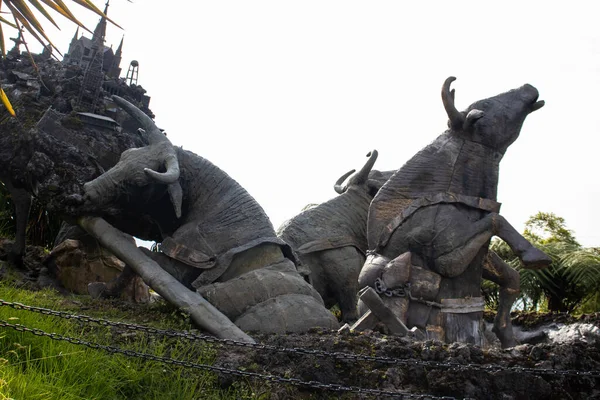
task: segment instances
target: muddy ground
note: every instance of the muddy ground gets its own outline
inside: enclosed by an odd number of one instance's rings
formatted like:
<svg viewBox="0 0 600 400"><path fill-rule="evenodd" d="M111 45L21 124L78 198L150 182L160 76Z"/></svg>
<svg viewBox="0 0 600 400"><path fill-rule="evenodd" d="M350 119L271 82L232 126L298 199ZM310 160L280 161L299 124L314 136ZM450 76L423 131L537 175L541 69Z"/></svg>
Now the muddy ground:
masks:
<svg viewBox="0 0 600 400"><path fill-rule="evenodd" d="M315 332L301 335L253 335L260 343L278 347L312 349L328 353L319 356L302 354L294 351L280 352L261 350L229 349L220 356L218 365L234 369L244 368L258 373L297 378L303 381L315 381L385 391L377 396L364 394L356 388L341 398L416 398L426 394L434 398L440 397L488 399L581 399L600 398L600 392L597 387L600 382L600 354L598 344L580 342L569 344L523 344L511 349L502 350L498 346L485 349L475 346L457 343L447 344L432 341L416 342L375 332L337 334L333 332ZM335 392L278 385L273 387L272 399L336 397ZM345 359L330 353L346 353L365 356L366 359ZM411 395L394 397L392 392L401 392ZM587 316L587 320L598 322L597 316ZM223 384L229 384L232 378L223 377Z"/></svg>
<svg viewBox="0 0 600 400"><path fill-rule="evenodd" d="M314 331L304 334L271 335L253 334L259 345L250 347L222 344L216 345L218 355L214 366L225 369L219 376L219 383L224 388L245 384L251 385L257 398L283 399L428 398L521 399L600 399L600 341L593 335L575 337L564 343L552 342L538 329L544 326L571 326L600 327L600 314L573 316L566 314L514 314L513 323L522 334L535 331L542 333L534 336L526 343L510 349L501 349L497 342L486 348L457 343L447 344L434 341L416 341L388 335L381 331L340 334L334 331ZM38 248L29 247L22 279L31 287L50 284L50 278L44 275L43 264L45 253ZM3 246L0 240L0 259L3 259ZM494 314L486 313L486 320L491 321ZM237 376L232 370L238 370L246 376Z"/></svg>

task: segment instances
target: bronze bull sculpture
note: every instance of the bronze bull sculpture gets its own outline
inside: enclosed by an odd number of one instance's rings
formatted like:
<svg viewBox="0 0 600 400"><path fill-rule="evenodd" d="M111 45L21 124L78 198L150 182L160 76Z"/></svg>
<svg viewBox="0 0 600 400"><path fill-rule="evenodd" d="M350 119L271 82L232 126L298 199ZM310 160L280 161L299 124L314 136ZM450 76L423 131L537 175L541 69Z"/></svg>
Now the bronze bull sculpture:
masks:
<svg viewBox="0 0 600 400"><path fill-rule="evenodd" d="M491 236L497 236L504 240L520 258L526 268L544 268L550 263L550 258L527 241L499 214L500 204L496 202L499 170L499 164L508 147L516 140L526 117L543 106L544 102L538 100L538 90L527 84L517 89L474 103L461 113L454 105L454 91L449 88L455 77L449 77L442 87L442 100L449 118L449 129L407 162L384 184L371 203L368 220L368 246L374 257L368 259L361 273L362 283L372 283L373 271L381 269L381 263L374 260L378 255L390 260L409 252L414 267L439 275L434 291L426 290L430 298L412 299L404 317L408 325L436 332L448 341L463 341L480 344L483 338L478 326L481 318L480 298L482 277L501 284L500 305L493 329L505 347L515 343L510 322L510 308L519 293L518 274L494 254L487 252ZM410 281L406 281L408 292L410 297ZM411 276L409 272L398 275Z"/></svg>
<svg viewBox="0 0 600 400"><path fill-rule="evenodd" d="M323 305L321 297L297 272L292 251L286 243L277 237L269 219L258 203L233 179L209 161L193 153L174 146L147 115L125 100L114 96L115 101L139 122L144 129L150 144L144 147L126 150L115 166L84 186L84 206L103 216L118 229L142 239L160 241L160 252L143 251L191 291L195 289L244 331L283 332L304 331L313 327L336 328L336 319Z"/></svg>

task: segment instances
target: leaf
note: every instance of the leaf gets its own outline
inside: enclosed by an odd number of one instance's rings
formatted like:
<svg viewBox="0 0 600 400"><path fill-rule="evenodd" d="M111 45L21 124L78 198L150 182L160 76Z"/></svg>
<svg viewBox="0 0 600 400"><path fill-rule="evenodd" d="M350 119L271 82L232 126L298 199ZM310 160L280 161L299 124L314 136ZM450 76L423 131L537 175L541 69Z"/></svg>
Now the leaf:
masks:
<svg viewBox="0 0 600 400"><path fill-rule="evenodd" d="M95 6L91 0L72 0L76 3L88 9L105 18L110 22L116 26L121 29L123 29L122 27L117 24L113 21L99 9Z"/></svg>
<svg viewBox="0 0 600 400"><path fill-rule="evenodd" d="M62 0L54 0L54 3L59 6L58 7L64 11L64 15L69 19L74 22L78 23L77 19Z"/></svg>
<svg viewBox="0 0 600 400"><path fill-rule="evenodd" d="M17 29L17 26L13 23L7 20L1 16L0 17L0 22L7 24L12 27L16 29Z"/></svg>
<svg viewBox="0 0 600 400"><path fill-rule="evenodd" d="M12 106L8 98L2 88L0 88L0 98L2 101L2 102L12 117L16 117L16 115Z"/></svg>
<svg viewBox="0 0 600 400"><path fill-rule="evenodd" d="M37 19L23 0L6 0L7 4L10 8L11 3L27 20L40 34L44 34L44 31L41 25Z"/></svg>
<svg viewBox="0 0 600 400"><path fill-rule="evenodd" d="M82 24L71 12L63 2L58 0L57 1L47 0L41 0L42 2L50 7L59 13L72 22L73 22L88 32L93 33L89 29Z"/></svg>
<svg viewBox="0 0 600 400"><path fill-rule="evenodd" d="M71 16L59 6L57 4L50 0L41 0L42 2L53 9L57 12L70 20L74 22Z"/></svg>
<svg viewBox="0 0 600 400"><path fill-rule="evenodd" d="M4 37L4 32L3 32L1 24L0 25L0 50L3 58L6 55Z"/></svg>
<svg viewBox="0 0 600 400"><path fill-rule="evenodd" d="M14 17L19 20L28 31L44 46L47 46L37 33L35 29L31 26L26 18L9 2L6 2L7 6L11 9ZM58 51L58 49L51 43L49 39L44 32L38 32L46 39L50 46Z"/></svg>
<svg viewBox="0 0 600 400"><path fill-rule="evenodd" d="M38 11L44 15L56 28L60 30L60 28L53 19L43 6L40 4L38 0L28 0L29 2L35 6Z"/></svg>

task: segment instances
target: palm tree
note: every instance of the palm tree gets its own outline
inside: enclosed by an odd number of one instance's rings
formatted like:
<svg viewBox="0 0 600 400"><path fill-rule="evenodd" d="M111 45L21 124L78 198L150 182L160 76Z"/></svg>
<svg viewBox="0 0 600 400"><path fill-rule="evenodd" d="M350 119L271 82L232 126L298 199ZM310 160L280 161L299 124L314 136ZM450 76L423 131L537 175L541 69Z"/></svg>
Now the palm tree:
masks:
<svg viewBox="0 0 600 400"><path fill-rule="evenodd" d="M529 303L530 309L536 310L543 300L547 301L548 311L571 312L594 297L600 287L600 251L596 248L583 248L576 240L572 231L566 228L565 220L552 213L539 212L527 221L524 236L536 246L551 257L552 262L548 268L541 270L532 270L523 268L520 262L504 242L495 239L491 245L491 249L497 252L501 258L521 273L521 288L524 304Z"/></svg>
<svg viewBox="0 0 600 400"><path fill-rule="evenodd" d="M84 29L89 31L74 15L62 0L0 0L0 49L3 59L6 54L6 50L4 37L3 24L10 26L20 31L26 31L31 35L45 47L55 50L60 54L60 52L54 45L44 31L43 27L34 14L29 5L36 9L44 18L58 28L58 26L48 11L51 9ZM95 6L91 0L72 0L72 1L97 14L105 17L109 21L116 25L113 21L108 18L99 8ZM2 88L0 88L0 99L12 116L15 116L14 110ZM4 17L10 15L9 19ZM4 4L5 8L1 8Z"/></svg>

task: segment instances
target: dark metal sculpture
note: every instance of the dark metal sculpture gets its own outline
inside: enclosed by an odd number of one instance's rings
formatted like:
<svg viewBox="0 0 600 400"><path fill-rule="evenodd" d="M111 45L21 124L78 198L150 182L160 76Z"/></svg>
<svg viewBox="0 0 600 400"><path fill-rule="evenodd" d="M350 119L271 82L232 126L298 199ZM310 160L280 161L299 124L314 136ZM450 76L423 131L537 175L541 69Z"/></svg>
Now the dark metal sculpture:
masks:
<svg viewBox="0 0 600 400"><path fill-rule="evenodd" d="M196 289L244 330L281 331L298 331L316 327L335 328L338 322L324 306L318 293L299 276L294 265L292 252L288 245L276 236L270 220L257 202L233 179L207 160L195 154L173 146L148 116L126 101L115 96L115 101L135 118L144 128L150 145L125 151L116 165L97 178L84 185L85 213L94 212L102 215L117 228L139 238L161 242L160 252L145 251L145 255L153 260L189 289ZM130 265L138 260L125 261ZM119 257L120 252L110 248Z"/></svg>
<svg viewBox="0 0 600 400"><path fill-rule="evenodd" d="M15 219L16 225L14 242L8 254L8 261L17 266L21 267L23 263L23 257L25 253L26 245L26 233L28 218L32 202L32 197L26 190L17 187L13 185L10 178L3 179L0 179L4 184L10 194L15 210Z"/></svg>
<svg viewBox="0 0 600 400"><path fill-rule="evenodd" d="M347 322L356 320L358 316L356 311L358 286L358 277L365 260L365 252L367 248L366 226L369 204L383 183L392 175L393 171L383 172L371 170L379 154L374 150L367 155L369 159L360 171L351 170L339 178L334 187L339 196L306 210L284 223L278 230L278 236L291 245L296 252L303 266L309 269L309 281L321 295L328 309L338 303L342 314L342 320Z"/></svg>
<svg viewBox="0 0 600 400"><path fill-rule="evenodd" d="M509 314L510 308L518 293L518 287L514 288L514 271L497 256L488 252L489 240L495 235L503 239L520 258L526 268L542 268L550 264L550 258L530 244L498 213L500 204L496 202L499 164L506 150L517 139L526 116L544 106L544 101L538 101L538 90L527 84L517 89L474 103L461 113L454 105L454 91L449 88L455 77L449 77L442 87L442 100L449 118L449 129L400 168L381 189L371 203L368 221L368 243L375 256L368 259L360 275L367 274L376 263L377 254L389 260L410 252L412 266L440 276L439 283L431 282L435 289L426 291L428 298L414 299L407 311L408 325L439 332L440 327L445 329L442 335L449 341L465 341L479 344L483 339L478 327L481 317L479 301L482 276L500 284L502 308L498 312L494 330L506 347L514 342ZM484 273L481 268L484 261L489 265Z"/></svg>

